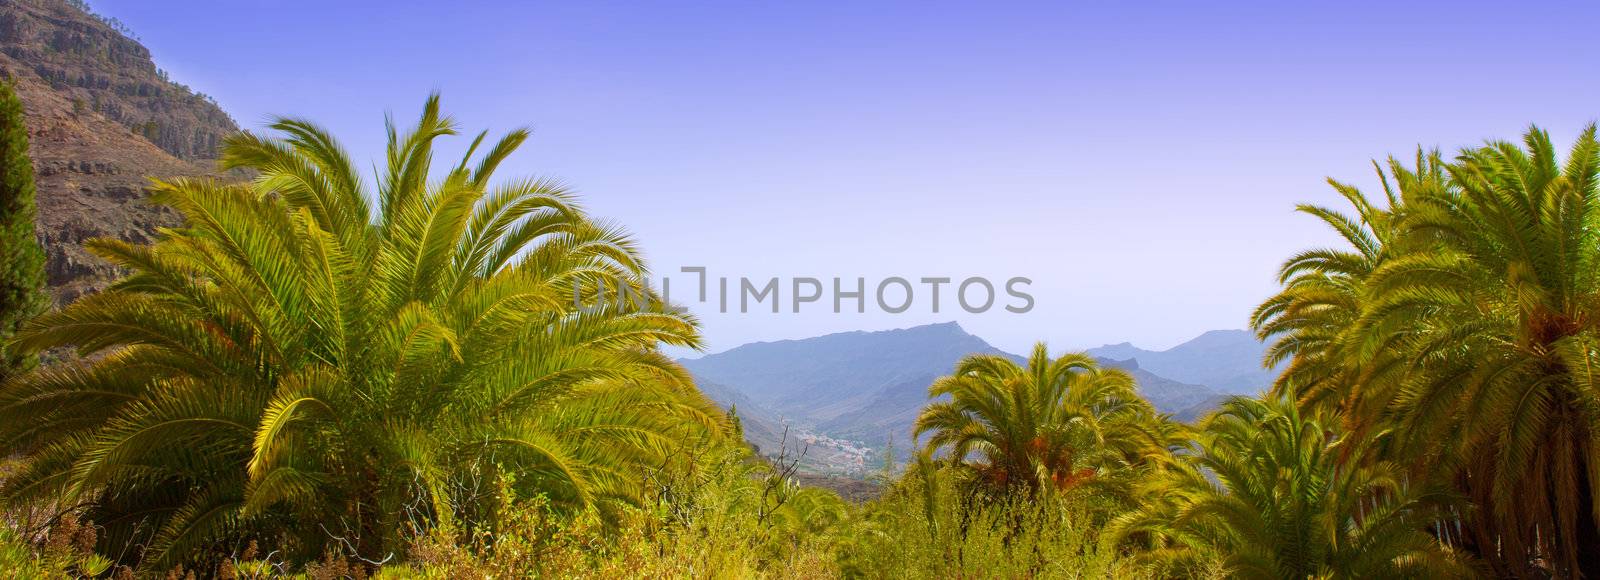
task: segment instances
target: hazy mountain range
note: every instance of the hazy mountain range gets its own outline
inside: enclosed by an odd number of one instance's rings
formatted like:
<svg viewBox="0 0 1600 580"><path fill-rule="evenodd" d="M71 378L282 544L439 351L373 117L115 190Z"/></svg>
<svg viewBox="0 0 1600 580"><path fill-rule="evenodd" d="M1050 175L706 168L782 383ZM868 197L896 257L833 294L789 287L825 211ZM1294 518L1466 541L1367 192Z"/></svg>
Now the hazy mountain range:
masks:
<svg viewBox="0 0 1600 580"><path fill-rule="evenodd" d="M1266 369L1261 366L1265 346L1247 330L1213 330L1172 348L1161 351L1145 350L1126 342L1089 349L1088 353L1098 357L1120 360L1137 359L1140 367L1155 374L1185 382L1204 385L1228 394L1255 394L1270 385L1277 374L1276 369Z"/></svg>
<svg viewBox="0 0 1600 580"><path fill-rule="evenodd" d="M910 449L911 424L927 400L927 387L936 377L949 373L960 358L973 353L1003 354L1020 361L1022 357L999 350L952 322L877 332L847 332L806 339L751 343L716 354L681 361L695 376L705 393L724 407L737 407L748 439L768 453L777 451L787 425L790 450L809 446L807 463L817 470L847 472L873 467L863 449L881 450L892 436L899 456ZM1264 347L1245 331L1213 331L1166 351L1148 351L1124 343L1087 350L1106 364L1129 370L1145 395L1160 410L1187 421L1205 413L1230 393L1253 392L1270 381L1270 373L1257 369Z"/></svg>

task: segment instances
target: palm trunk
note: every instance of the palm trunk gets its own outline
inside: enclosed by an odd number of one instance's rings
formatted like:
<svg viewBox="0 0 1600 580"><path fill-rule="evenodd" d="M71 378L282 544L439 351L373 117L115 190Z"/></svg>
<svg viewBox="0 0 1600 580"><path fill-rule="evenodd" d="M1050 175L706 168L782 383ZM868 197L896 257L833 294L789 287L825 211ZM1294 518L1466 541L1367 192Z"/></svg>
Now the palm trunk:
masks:
<svg viewBox="0 0 1600 580"><path fill-rule="evenodd" d="M1587 513L1588 517L1579 517L1576 533L1572 541L1577 550L1576 570L1580 578L1600 579L1600 521L1594 517L1591 508L1594 504L1594 482L1589 481L1587 470L1580 470L1579 501L1580 510Z"/></svg>

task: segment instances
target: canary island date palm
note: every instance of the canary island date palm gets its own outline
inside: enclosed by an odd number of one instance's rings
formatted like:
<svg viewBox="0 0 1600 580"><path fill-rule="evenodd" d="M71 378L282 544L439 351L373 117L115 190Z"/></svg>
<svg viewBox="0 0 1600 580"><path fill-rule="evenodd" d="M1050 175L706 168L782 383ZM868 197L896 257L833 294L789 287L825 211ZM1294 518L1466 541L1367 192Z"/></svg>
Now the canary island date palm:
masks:
<svg viewBox="0 0 1600 580"><path fill-rule="evenodd" d="M1023 367L1004 355L981 354L966 357L957 364L953 374L939 378L929 387L930 398L950 397L927 405L914 423L914 436L931 433L926 449L947 452L952 462L964 462L976 452L984 459L971 467L990 488L1016 490L1069 489L1098 479L1119 468L1152 464L1166 457L1175 436L1164 416L1158 415L1138 393L1131 375L1119 369L1100 367L1092 357L1076 352L1052 360L1044 343L1037 344Z"/></svg>
<svg viewBox="0 0 1600 580"><path fill-rule="evenodd" d="M397 553L401 533L443 526L493 526L495 504L481 500L497 488L547 496L558 507L603 508L638 498L638 462L656 460L686 429L722 430L725 425L679 367L656 349L658 345L698 346L697 323L654 302L597 300L598 287L625 288L648 296L638 252L626 233L586 218L563 188L546 180L490 181L496 169L528 136L516 130L484 149L484 133L472 141L460 163L440 169L433 162L435 140L456 132L433 96L409 133L388 124L387 164L371 189L334 139L312 122L282 118L271 125L279 137L238 134L225 145L223 166L253 171L250 183L178 180L154 183L152 200L180 210L186 221L147 246L102 238L85 243L91 252L128 271L116 285L32 322L19 335L17 345L33 350L76 345L86 362L47 369L13 380L0 391L0 447L33 450L24 471L4 481L4 497L15 502L57 497L66 505L84 502L112 539L144 544L157 565L192 558L209 547L255 534L311 557L331 547L376 561Z"/></svg>
<svg viewBox="0 0 1600 580"><path fill-rule="evenodd" d="M1147 490L1147 504L1111 523L1108 539L1142 545L1141 555L1172 576L1209 568L1216 561L1230 578L1433 578L1469 576L1472 571L1459 556L1429 533L1450 497L1408 484L1392 463L1380 461L1347 466L1342 447L1366 444L1300 411L1292 400L1281 398L1263 399L1233 398L1202 423L1202 448L1186 468L1163 471L1165 478Z"/></svg>
<svg viewBox="0 0 1600 580"><path fill-rule="evenodd" d="M1473 547L1504 574L1600 577L1600 421L1600 230L1600 146L1590 125L1562 161L1546 133L1535 128L1526 133L1522 146L1500 141L1463 152L1449 168L1454 188L1413 200L1402 223L1417 248L1380 266L1367 281L1371 302L1361 324L1373 328L1404 326L1408 374L1394 405L1397 432L1412 445L1412 452L1440 472L1451 473L1477 506Z"/></svg>
<svg viewBox="0 0 1600 580"><path fill-rule="evenodd" d="M1385 197L1377 204L1354 185L1329 179L1329 183L1349 204L1354 212L1347 214L1327 207L1305 204L1296 209L1322 221L1349 246L1345 248L1322 248L1304 251L1288 259L1280 269L1281 291L1256 308L1250 323L1262 340L1271 342L1264 364L1269 367L1288 362L1273 385L1273 394L1293 397L1305 408L1337 411L1347 427L1357 433L1382 432L1378 422L1396 390L1398 377L1405 367L1398 343L1405 336L1406 320L1387 320L1388 327L1372 328L1359 324L1369 302L1365 284L1373 272L1387 261L1407 252L1407 242L1399 235L1401 218L1409 200L1445 192L1450 188L1444 162L1437 152L1418 151L1412 168L1392 156L1384 166L1373 164Z"/></svg>

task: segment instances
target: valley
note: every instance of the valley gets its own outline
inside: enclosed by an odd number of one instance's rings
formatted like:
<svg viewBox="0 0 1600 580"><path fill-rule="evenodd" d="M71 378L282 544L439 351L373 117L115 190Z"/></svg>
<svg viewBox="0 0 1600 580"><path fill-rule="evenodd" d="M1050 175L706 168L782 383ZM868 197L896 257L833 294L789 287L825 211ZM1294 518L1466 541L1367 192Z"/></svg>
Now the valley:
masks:
<svg viewBox="0 0 1600 580"><path fill-rule="evenodd" d="M724 409L734 409L741 421L747 441L770 458L783 449L788 457L799 457L802 470L818 475L859 478L883 469L885 452L892 449L897 463L906 461L916 446L911 424L928 400L927 388L934 379L949 372L962 357L972 353L1001 354L1020 363L1022 357L1000 350L953 322L874 332L846 332L805 339L752 343L714 354L680 360L708 396ZM1105 365L1125 370L1133 376L1142 394L1160 411L1189 422L1216 408L1228 395L1252 393L1266 387L1271 374L1258 370L1265 347L1245 330L1212 331L1165 351L1143 350L1126 343L1087 349ZM1156 361L1154 370L1146 360Z"/></svg>

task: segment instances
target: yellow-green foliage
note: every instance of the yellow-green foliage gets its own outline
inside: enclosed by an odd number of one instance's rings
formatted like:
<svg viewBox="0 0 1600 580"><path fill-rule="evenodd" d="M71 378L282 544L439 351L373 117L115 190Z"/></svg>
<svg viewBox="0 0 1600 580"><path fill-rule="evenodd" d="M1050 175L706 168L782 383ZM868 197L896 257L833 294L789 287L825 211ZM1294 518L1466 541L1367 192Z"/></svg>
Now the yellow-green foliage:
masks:
<svg viewBox="0 0 1600 580"><path fill-rule="evenodd" d="M1412 167L1393 159L1379 171L1384 196L1374 200L1350 185L1332 182L1354 211L1349 215L1318 206L1301 206L1342 237L1341 247L1303 251L1282 267L1283 290L1259 308L1252 322L1263 339L1273 340L1272 358L1290 362L1274 388L1306 409L1328 413L1358 438L1379 442L1369 457L1345 454L1347 465L1389 460L1404 467L1402 476L1416 482L1441 483L1466 497L1433 533L1481 558L1500 577L1600 577L1600 433L1600 281L1600 143L1591 124L1564 155L1542 130L1530 129L1520 144L1497 141L1465 150L1449 162L1439 154L1419 152Z"/></svg>
<svg viewBox="0 0 1600 580"><path fill-rule="evenodd" d="M1131 375L1117 368L1102 368L1087 354L1073 353L1052 359L1045 343L1037 343L1024 367L1001 355L971 355L961 360L951 375L938 378L929 388L930 400L949 395L949 400L930 403L917 417L915 434L929 433L928 447L932 450L948 450L955 461L964 463L970 455L981 455L982 461L970 464L975 476L989 489L1037 493L1047 489L1068 490L1083 486L1103 486L1130 472L1158 465L1170 457L1170 448L1182 443L1180 430L1140 396Z"/></svg>
<svg viewBox="0 0 1600 580"><path fill-rule="evenodd" d="M383 574L390 577L457 578L534 576L610 578L621 577L654 577L781 578L838 576L831 540L847 516L847 506L831 491L801 487L782 479L767 462L758 459L743 447L701 442L647 475L648 497L643 505L620 510L611 526L602 523L596 512L560 515L552 513L543 499L515 500L493 529L480 529L459 538L437 530L412 542L407 564L385 568Z"/></svg>
<svg viewBox="0 0 1600 580"><path fill-rule="evenodd" d="M726 422L659 345L698 346L697 322L654 301L596 304L598 288L627 288L643 296L645 267L626 232L589 219L562 188L542 180L494 181L493 172L528 136L516 130L483 150L480 133L460 162L434 172L433 143L456 131L433 97L409 133L390 127L388 166L374 188L326 132L306 121L283 119L272 126L281 136L236 135L224 148L224 164L256 172L249 184L185 180L155 183L153 200L180 209L187 221L149 245L99 238L86 247L129 273L113 286L28 322L12 346L28 352L76 345L83 361L40 370L0 384L0 450L30 450L20 469L0 482L0 498L11 506L76 505L105 527L108 546L142 546L123 558L165 568L182 563L207 570L252 539L304 562L332 550L373 563L399 558L406 534L494 526L503 507L487 490L506 485L523 497L544 494L553 510L612 512L642 502L641 471L662 463L685 437L725 438Z"/></svg>
<svg viewBox="0 0 1600 580"><path fill-rule="evenodd" d="M1150 577L1133 559L1113 549L1102 549L1099 535L1106 518L1118 511L1117 502L1085 490L1029 496L1014 494L995 496L985 494L965 468L922 456L879 499L859 508L847 532L838 538L841 572L850 577L877 578L1137 578Z"/></svg>
<svg viewBox="0 0 1600 580"><path fill-rule="evenodd" d="M1202 449L1152 480L1143 491L1143 505L1108 525L1107 544L1137 548L1137 557L1165 575L1186 576L1195 570L1219 565L1233 578L1456 578L1473 572L1461 556L1432 536L1430 527L1450 516L1447 508L1452 497L1426 484L1407 481L1393 463L1380 460L1357 465L1341 461L1341 457L1363 457L1369 443L1347 437L1343 430L1298 410L1292 402L1279 399L1261 400L1240 397L1230 400L1204 422Z"/></svg>
<svg viewBox="0 0 1600 580"><path fill-rule="evenodd" d="M1018 495L984 495L964 467L922 459L892 483L881 498L862 505L846 505L830 491L786 485L771 488L772 468L741 449L706 449L654 478L653 501L640 509L628 509L620 524L607 528L592 517L552 518L536 499L507 512L500 533L483 531L466 540L435 535L414 541L407 564L385 567L379 576L396 578L561 577L855 578L956 577L993 578L1153 578L1140 561L1101 542L1100 528L1122 509L1120 502L1087 490L1029 498Z"/></svg>

